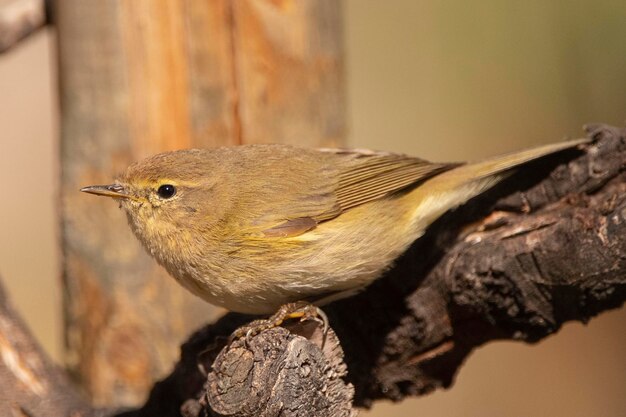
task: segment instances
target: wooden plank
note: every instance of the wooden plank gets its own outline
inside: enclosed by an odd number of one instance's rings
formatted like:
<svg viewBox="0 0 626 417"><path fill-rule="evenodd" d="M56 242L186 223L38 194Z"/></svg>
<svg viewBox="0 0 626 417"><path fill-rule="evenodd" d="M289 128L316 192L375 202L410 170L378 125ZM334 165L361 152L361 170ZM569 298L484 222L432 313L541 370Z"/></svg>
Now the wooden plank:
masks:
<svg viewBox="0 0 626 417"><path fill-rule="evenodd" d="M143 250L126 225L125 215L114 203L81 194L77 189L88 184L108 183L131 162L157 152L177 148L231 145L246 142L295 142L308 145L341 144L345 130L339 5L332 1L314 2L162 0L104 1L65 0L56 4L58 35L61 112L61 211L63 224L65 340L67 362L98 405L136 405L144 399L153 380L164 375L178 355L178 344L194 329L215 317L218 311L182 290Z"/></svg>
<svg viewBox="0 0 626 417"><path fill-rule="evenodd" d="M112 202L90 199L77 192L81 186L93 183L108 183L132 161L158 151L191 146L193 141L186 112L188 103L184 57L172 37L181 31L181 13L172 2L160 2L164 9L137 2L88 2L70 0L58 3L58 24L62 122L62 195L66 336L67 361L93 397L96 404L134 404L145 396L152 380L164 374L177 354L176 342L188 334L190 329L214 317L214 310L179 288L143 250L128 228L124 215Z"/></svg>
<svg viewBox="0 0 626 417"><path fill-rule="evenodd" d="M346 128L344 74L341 3L334 0L283 0L265 1L245 0L233 2L234 38L234 64L237 77L241 134L246 143L274 142L289 143L307 146L335 146L343 143Z"/></svg>

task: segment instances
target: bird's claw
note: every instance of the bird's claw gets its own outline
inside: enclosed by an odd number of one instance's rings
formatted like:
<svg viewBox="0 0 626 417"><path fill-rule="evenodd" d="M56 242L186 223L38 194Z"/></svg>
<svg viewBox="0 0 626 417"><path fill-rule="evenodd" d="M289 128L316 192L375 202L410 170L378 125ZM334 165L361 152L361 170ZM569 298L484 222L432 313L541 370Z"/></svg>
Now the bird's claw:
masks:
<svg viewBox="0 0 626 417"><path fill-rule="evenodd" d="M309 320L313 320L321 324L323 328L323 337L322 348L324 343L328 329L328 319L325 313L319 308L309 303L300 301L300 302L289 303L281 306L276 313L266 319L255 320L248 324L239 328L230 336L229 345L235 340L243 338L244 345L247 349L250 344L251 339L262 332L279 326L285 321L289 319L297 319L301 322Z"/></svg>

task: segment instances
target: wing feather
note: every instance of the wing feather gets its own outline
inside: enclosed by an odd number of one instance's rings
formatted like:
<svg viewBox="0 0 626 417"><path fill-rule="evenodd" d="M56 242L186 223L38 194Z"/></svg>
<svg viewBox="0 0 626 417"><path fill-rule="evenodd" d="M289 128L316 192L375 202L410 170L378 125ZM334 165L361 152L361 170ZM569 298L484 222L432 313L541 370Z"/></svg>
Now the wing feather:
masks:
<svg viewBox="0 0 626 417"><path fill-rule="evenodd" d="M437 164L421 159L399 154L354 150L321 150L325 152L335 152L339 165L339 179L336 194L338 206L344 211L357 206L386 196L395 193L446 170L450 169L459 164Z"/></svg>
<svg viewBox="0 0 626 417"><path fill-rule="evenodd" d="M275 145L271 148L260 148L257 160L266 163L265 174L269 181L267 188L274 190L263 195L250 193L254 198L247 207L248 213L260 210L253 225L266 226L263 230L266 236L286 237L299 235L315 227L317 223L331 219L350 209L406 189L426 179L457 166L459 164L437 164L404 155L363 150L349 150L333 149L307 150L279 145ZM293 173L289 176L285 176L285 168ZM281 169L276 169L277 163L281 163ZM276 193L280 193L282 197L276 199Z"/></svg>

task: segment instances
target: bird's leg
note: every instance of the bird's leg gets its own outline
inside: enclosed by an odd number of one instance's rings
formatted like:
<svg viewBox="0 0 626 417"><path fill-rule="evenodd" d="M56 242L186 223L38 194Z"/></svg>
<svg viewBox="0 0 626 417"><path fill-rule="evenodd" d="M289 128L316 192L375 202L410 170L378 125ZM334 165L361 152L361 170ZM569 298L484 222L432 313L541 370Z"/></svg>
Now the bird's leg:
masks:
<svg viewBox="0 0 626 417"><path fill-rule="evenodd" d="M289 319L301 319L299 321L314 320L323 325L323 334L325 338L328 328L328 319L325 313L318 307L304 301L297 301L299 302L288 303L281 306L273 315L266 319L255 320L246 325L239 328L231 335L229 344L235 340L244 337L246 345L249 344L250 339L261 332L280 326L285 321Z"/></svg>

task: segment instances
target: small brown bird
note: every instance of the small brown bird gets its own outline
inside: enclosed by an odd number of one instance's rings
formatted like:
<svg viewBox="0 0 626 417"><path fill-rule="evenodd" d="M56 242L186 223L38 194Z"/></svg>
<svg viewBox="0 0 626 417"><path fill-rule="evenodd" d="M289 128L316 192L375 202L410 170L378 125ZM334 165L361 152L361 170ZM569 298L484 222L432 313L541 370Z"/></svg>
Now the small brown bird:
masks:
<svg viewBox="0 0 626 417"><path fill-rule="evenodd" d="M438 217L491 187L510 173L512 168L545 155L576 146L585 139L534 148L472 164L441 164L403 155L359 150L304 149L283 145L253 145L205 150L195 149L163 153L134 164L112 185L84 187L81 191L118 199L126 212L132 230L148 251L184 287L209 302L237 312L258 314L273 313L283 304L304 299L319 305L359 291L380 276Z"/></svg>

